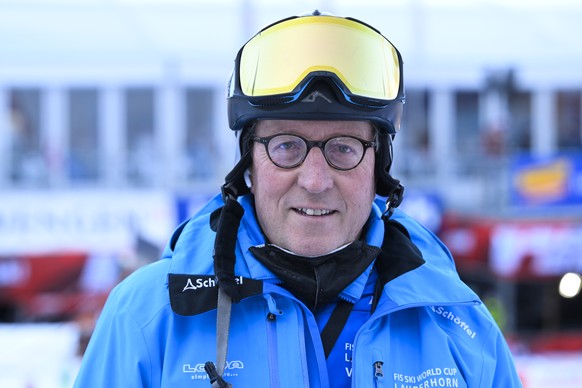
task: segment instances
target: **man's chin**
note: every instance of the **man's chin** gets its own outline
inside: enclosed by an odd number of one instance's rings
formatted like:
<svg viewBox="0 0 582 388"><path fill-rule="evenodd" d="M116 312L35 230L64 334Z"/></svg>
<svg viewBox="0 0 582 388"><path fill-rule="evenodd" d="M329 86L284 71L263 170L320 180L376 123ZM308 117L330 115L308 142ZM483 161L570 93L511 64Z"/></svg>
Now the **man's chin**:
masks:
<svg viewBox="0 0 582 388"><path fill-rule="evenodd" d="M314 236L312 235L303 239L301 243L289 244L292 248L286 248L290 251L296 254L301 256L310 257L321 256L333 251L340 246L336 244L330 244L322 245L321 242L322 236L318 235Z"/></svg>

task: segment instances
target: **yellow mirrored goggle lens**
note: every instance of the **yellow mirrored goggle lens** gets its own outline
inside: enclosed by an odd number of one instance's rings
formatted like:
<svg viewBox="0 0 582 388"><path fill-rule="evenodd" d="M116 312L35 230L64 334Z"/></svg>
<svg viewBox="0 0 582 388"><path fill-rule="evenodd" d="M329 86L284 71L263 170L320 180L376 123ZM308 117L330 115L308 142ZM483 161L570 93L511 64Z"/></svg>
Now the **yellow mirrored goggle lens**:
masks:
<svg viewBox="0 0 582 388"><path fill-rule="evenodd" d="M245 46L241 54L239 70L241 87L244 94L248 96L265 96L289 93L295 89L308 74L317 71L325 71L333 73L342 81L352 94L376 99L391 100L397 97L400 83L400 74L399 59L396 50L385 37L363 24L347 19L330 16L307 16L288 20L270 27L253 37Z"/></svg>

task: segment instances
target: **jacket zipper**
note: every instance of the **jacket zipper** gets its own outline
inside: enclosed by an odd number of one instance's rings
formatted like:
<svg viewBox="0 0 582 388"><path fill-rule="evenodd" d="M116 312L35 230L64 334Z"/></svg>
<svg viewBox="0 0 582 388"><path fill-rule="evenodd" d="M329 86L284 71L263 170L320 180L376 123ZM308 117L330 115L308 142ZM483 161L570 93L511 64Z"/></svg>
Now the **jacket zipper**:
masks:
<svg viewBox="0 0 582 388"><path fill-rule="evenodd" d="M384 382L383 363L382 361L375 361L373 365L374 365L374 375L375 387L384 387Z"/></svg>
<svg viewBox="0 0 582 388"><path fill-rule="evenodd" d="M373 370L374 378L374 387L379 388L384 387L384 373L383 369L384 359L382 351L374 348L372 351Z"/></svg>
<svg viewBox="0 0 582 388"><path fill-rule="evenodd" d="M264 296L267 301L268 309L266 319L267 325L268 352L270 387L280 387L280 380L278 362L278 351L277 328L277 315L281 315L282 311L278 310L274 298L268 294Z"/></svg>
<svg viewBox="0 0 582 388"><path fill-rule="evenodd" d="M279 356L278 352L277 329L276 321L278 316L284 313L277 305L273 295L278 295L284 298L290 299L295 302L290 309L295 309L299 320L299 333L306 333L306 336L299 335L300 348L305 350L301 352L301 368L303 371L303 376L293 376L297 381L296 386L300 386L306 388L312 386L310 371L307 358L307 345L306 341L308 336L312 342L320 336L314 317L303 319L301 314L306 314L310 311L303 303L287 293L273 292L262 295L267 301L268 305L267 318L267 337L269 349L268 354L270 365L277 369L276 373L279 384L281 379L277 361ZM325 387L329 385L327 373L328 373L326 361L322 351L320 355L316 354L316 361L318 377L318 382L316 381L315 386ZM274 314L274 320L269 321L269 313ZM292 317L294 312L289 311ZM276 387L281 385L270 385ZM285 353L285 348L281 350Z"/></svg>

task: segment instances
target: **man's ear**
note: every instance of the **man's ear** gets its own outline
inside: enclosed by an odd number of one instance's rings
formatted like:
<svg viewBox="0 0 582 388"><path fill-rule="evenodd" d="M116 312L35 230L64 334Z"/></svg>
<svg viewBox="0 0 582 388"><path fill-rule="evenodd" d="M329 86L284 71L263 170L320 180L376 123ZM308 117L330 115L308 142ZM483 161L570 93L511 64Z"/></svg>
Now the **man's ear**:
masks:
<svg viewBox="0 0 582 388"><path fill-rule="evenodd" d="M254 191L252 183L252 176L250 169L251 171L250 167L249 169L245 170L244 175L244 179L245 183L250 190L251 193L254 194Z"/></svg>

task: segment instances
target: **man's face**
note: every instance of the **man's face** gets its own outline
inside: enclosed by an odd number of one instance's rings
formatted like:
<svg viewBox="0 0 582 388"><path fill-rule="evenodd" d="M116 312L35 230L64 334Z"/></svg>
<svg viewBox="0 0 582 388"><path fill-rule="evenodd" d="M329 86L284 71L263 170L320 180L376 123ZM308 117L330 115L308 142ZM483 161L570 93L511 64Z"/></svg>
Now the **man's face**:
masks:
<svg viewBox="0 0 582 388"><path fill-rule="evenodd" d="M254 143L252 153L251 190L255 197L256 211L259 223L269 242L298 254L306 256L314 256L327 253L357 239L369 216L375 195L374 168L375 157L373 148L366 150L363 160L356 168L346 171L339 171L328 165L321 150L315 147L310 150L303 164L290 170L278 167L271 162L263 145L259 143ZM315 121L263 120L258 122L255 128L255 136L264 137L283 133L296 134L309 140L320 141L333 137L349 135L368 141L373 141L373 130L370 123L362 121Z"/></svg>

